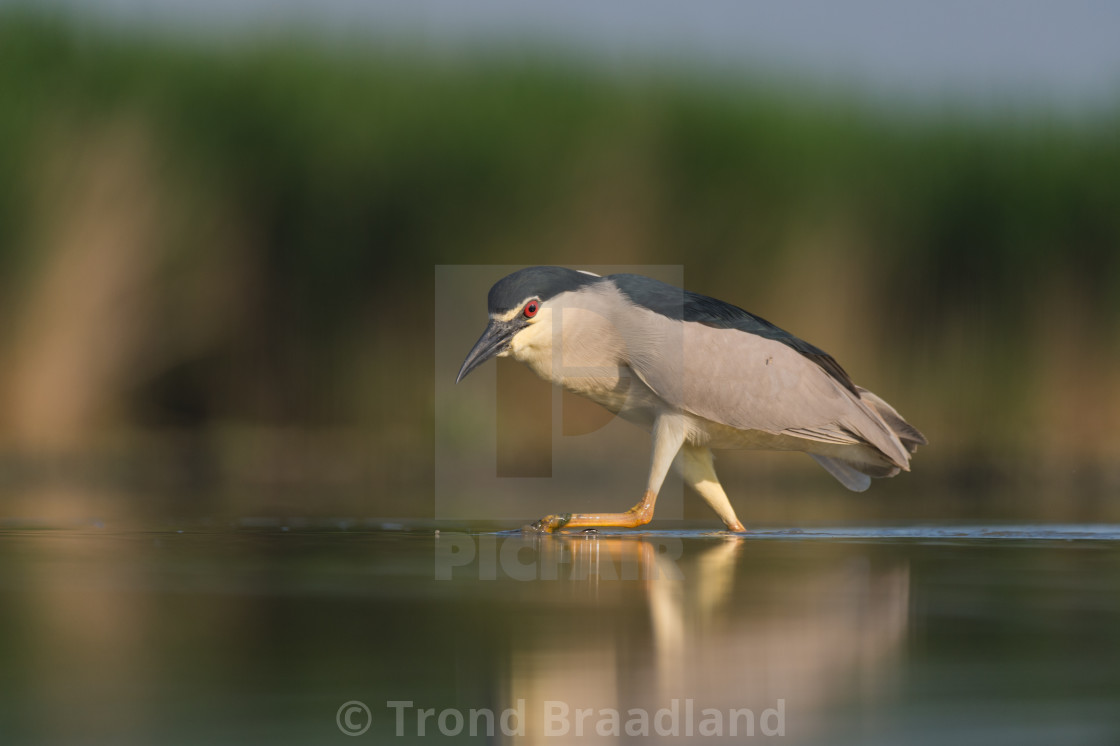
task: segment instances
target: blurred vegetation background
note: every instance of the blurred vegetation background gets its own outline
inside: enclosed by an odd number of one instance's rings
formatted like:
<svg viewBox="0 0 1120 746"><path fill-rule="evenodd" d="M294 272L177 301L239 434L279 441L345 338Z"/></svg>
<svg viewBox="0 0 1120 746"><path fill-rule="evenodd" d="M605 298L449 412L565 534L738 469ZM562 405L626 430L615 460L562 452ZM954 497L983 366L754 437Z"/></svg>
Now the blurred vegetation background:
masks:
<svg viewBox="0 0 1120 746"><path fill-rule="evenodd" d="M879 516L1116 519L1120 455L1120 104L1077 117L1039 110L891 109L868 100L772 79L609 73L531 55L446 57L282 38L238 44L214 44L101 28L9 10L0 16L0 515L9 523L282 516L432 516L434 267L443 264L683 264L687 287L740 304L832 352L860 383L881 394L931 438L909 474L853 498L820 474L828 518ZM722 461L721 469L800 475L814 469L808 461ZM461 312L484 322L484 296ZM782 493L783 504L817 507Z"/></svg>

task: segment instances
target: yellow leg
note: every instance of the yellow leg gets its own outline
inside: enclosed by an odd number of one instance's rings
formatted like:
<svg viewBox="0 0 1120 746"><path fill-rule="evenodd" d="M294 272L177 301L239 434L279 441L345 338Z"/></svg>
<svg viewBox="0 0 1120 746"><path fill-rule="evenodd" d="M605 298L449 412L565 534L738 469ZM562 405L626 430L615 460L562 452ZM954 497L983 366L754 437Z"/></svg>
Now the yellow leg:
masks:
<svg viewBox="0 0 1120 746"><path fill-rule="evenodd" d="M685 444L681 449L675 461L676 467L686 484L693 488L713 509L723 521L730 532L745 532L745 528L739 520L725 493L720 484L714 469L713 456L709 448Z"/></svg>
<svg viewBox="0 0 1120 746"><path fill-rule="evenodd" d="M658 417L652 429L652 452L650 473L646 491L641 501L624 513L564 514L546 516L526 528L541 532L552 532L560 529L602 527L624 527L631 528L647 524L653 517L656 499L667 472L685 440L686 424L679 414L667 414Z"/></svg>

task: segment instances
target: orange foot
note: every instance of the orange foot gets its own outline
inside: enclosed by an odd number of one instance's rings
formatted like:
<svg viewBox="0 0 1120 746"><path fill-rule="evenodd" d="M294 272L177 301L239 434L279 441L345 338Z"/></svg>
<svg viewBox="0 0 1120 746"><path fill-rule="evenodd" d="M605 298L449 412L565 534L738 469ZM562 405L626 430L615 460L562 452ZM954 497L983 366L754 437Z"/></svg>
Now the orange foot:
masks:
<svg viewBox="0 0 1120 746"><path fill-rule="evenodd" d="M578 514L569 513L546 516L523 529L530 532L549 533L562 529L597 527L622 527L631 528L647 524L652 520L656 495L647 492L642 501L624 513Z"/></svg>

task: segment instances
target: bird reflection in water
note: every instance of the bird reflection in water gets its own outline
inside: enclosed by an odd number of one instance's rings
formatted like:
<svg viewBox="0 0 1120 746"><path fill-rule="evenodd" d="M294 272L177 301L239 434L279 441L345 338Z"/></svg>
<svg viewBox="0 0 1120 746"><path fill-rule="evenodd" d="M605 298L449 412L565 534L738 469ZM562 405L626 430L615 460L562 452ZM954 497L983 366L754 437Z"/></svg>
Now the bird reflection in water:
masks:
<svg viewBox="0 0 1120 746"><path fill-rule="evenodd" d="M786 544L797 551L775 553L773 542L753 542L732 534L683 538L649 534L642 536L541 536L537 547L542 563L557 560L570 566L555 614L528 618L512 642L509 676L501 698L524 711L525 726L518 742L555 742L560 733L587 743L611 740L640 728L644 716L649 737L731 739L731 720L736 718L737 736L774 734L778 713L784 742L803 743L827 737L820 725L840 709L886 696L908 626L909 567L873 556L858 545ZM768 709L771 722L761 722Z"/></svg>

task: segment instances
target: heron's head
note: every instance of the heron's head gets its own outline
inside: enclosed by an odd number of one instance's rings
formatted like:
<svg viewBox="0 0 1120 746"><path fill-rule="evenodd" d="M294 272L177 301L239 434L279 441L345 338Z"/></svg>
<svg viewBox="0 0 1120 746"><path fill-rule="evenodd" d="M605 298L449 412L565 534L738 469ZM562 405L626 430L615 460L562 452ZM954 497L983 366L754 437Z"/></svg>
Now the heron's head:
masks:
<svg viewBox="0 0 1120 746"><path fill-rule="evenodd" d="M503 357L509 354L516 337L540 323L548 323L551 317L549 301L561 293L577 291L602 279L592 273L551 266L540 266L519 270L498 281L489 291L488 300L489 323L482 335L468 354L455 381L460 382L474 369L492 357Z"/></svg>

